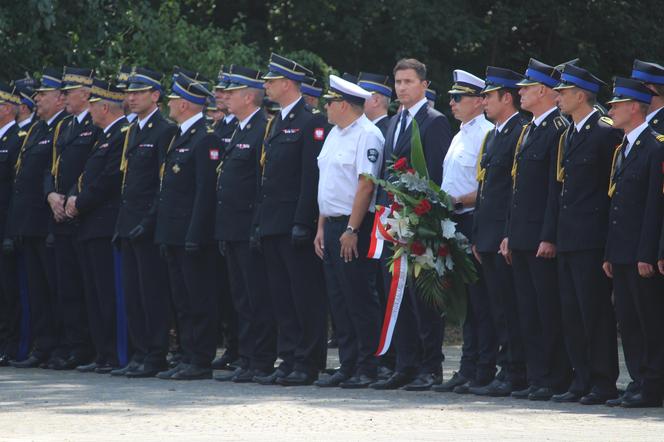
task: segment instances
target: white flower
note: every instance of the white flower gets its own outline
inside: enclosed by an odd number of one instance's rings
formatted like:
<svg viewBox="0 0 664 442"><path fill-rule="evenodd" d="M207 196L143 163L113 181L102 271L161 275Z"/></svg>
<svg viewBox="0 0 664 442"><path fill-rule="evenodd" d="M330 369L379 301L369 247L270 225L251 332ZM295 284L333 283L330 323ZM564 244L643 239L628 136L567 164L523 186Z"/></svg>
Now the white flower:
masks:
<svg viewBox="0 0 664 442"><path fill-rule="evenodd" d="M396 237L395 239L403 239L412 237L413 233L410 229L410 223L408 218L402 218L398 213L394 212L391 216L386 219L388 230L392 235Z"/></svg>
<svg viewBox="0 0 664 442"><path fill-rule="evenodd" d="M434 268L435 260L432 249L429 247L427 247L425 253L422 255L415 255L415 262L421 264L423 269Z"/></svg>
<svg viewBox="0 0 664 442"><path fill-rule="evenodd" d="M456 228L455 229L456 223L450 220L451 219L446 219L441 221L441 224L442 234L445 239L450 239L455 238Z"/></svg>

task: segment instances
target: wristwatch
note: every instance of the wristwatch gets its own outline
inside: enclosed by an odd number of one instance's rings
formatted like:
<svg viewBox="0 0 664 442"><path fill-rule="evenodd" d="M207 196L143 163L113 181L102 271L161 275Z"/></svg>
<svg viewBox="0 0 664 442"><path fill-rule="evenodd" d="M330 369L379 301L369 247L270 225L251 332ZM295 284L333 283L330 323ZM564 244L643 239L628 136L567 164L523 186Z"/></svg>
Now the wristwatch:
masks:
<svg viewBox="0 0 664 442"><path fill-rule="evenodd" d="M454 205L454 209L455 211L459 211L463 210L464 207L463 202L459 201L457 201Z"/></svg>
<svg viewBox="0 0 664 442"><path fill-rule="evenodd" d="M345 231L345 233L356 234L359 232L359 229L356 229L349 225L348 225Z"/></svg>

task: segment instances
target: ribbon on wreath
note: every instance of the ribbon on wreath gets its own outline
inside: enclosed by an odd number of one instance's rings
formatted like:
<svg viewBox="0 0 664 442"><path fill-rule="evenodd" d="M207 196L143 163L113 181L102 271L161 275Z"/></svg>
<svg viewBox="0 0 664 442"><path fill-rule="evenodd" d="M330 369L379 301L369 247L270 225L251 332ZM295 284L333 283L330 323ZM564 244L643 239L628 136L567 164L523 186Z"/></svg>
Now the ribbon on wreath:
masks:
<svg viewBox="0 0 664 442"><path fill-rule="evenodd" d="M386 353L390 346L402 301L408 273L408 266L407 253L402 253L398 259L394 260L393 266L392 277L388 294L387 303L382 326L378 348L375 355L380 356ZM378 259L382 256L385 240L395 244L399 243L389 233L385 227L387 218L389 214L384 206L376 206L376 211L372 230L371 241L368 253L368 258L373 259Z"/></svg>

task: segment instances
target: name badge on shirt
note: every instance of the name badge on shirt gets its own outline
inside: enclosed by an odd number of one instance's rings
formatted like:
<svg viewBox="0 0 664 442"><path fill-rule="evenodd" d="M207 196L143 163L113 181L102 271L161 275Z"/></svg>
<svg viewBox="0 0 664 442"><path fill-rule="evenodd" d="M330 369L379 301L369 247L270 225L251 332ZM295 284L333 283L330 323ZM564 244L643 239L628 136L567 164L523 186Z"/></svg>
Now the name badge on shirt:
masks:
<svg viewBox="0 0 664 442"><path fill-rule="evenodd" d="M300 128L293 128L289 129L283 129L282 132L286 134L294 134L299 132L300 130Z"/></svg>
<svg viewBox="0 0 664 442"><path fill-rule="evenodd" d="M86 131L88 132L83 132L79 134L79 137L85 137L90 136L94 133L91 131Z"/></svg>
<svg viewBox="0 0 664 442"><path fill-rule="evenodd" d="M103 143L105 144L101 144L99 147L99 149L104 149L109 147L109 143Z"/></svg>
<svg viewBox="0 0 664 442"><path fill-rule="evenodd" d="M178 148L177 147L176 152L181 153L187 152L191 149L190 148L183 148Z"/></svg>
<svg viewBox="0 0 664 442"><path fill-rule="evenodd" d="M46 139L42 140L37 144L41 145L45 144L49 144L51 140L49 139Z"/></svg>
<svg viewBox="0 0 664 442"><path fill-rule="evenodd" d="M154 144L139 144L138 147L141 148L153 148L154 146Z"/></svg>
<svg viewBox="0 0 664 442"><path fill-rule="evenodd" d="M250 144L240 144L240 143L236 145L238 148L239 149L249 149L251 147Z"/></svg>

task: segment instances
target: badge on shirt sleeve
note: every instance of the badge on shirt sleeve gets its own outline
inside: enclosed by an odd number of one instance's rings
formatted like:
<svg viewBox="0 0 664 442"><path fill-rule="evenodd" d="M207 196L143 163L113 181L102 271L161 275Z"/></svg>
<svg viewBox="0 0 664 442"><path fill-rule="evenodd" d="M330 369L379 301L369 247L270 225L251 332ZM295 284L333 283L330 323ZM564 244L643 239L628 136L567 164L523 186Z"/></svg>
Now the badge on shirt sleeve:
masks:
<svg viewBox="0 0 664 442"><path fill-rule="evenodd" d="M317 141L323 141L325 136L325 133L324 128L315 128L314 131L314 140Z"/></svg>
<svg viewBox="0 0 664 442"><path fill-rule="evenodd" d="M378 150L374 148L370 148L367 152L367 157L370 162L374 163L378 160L379 154Z"/></svg>
<svg viewBox="0 0 664 442"><path fill-rule="evenodd" d="M219 160L219 149L215 148L213 149L209 149L209 156L210 160L215 160L213 161Z"/></svg>

